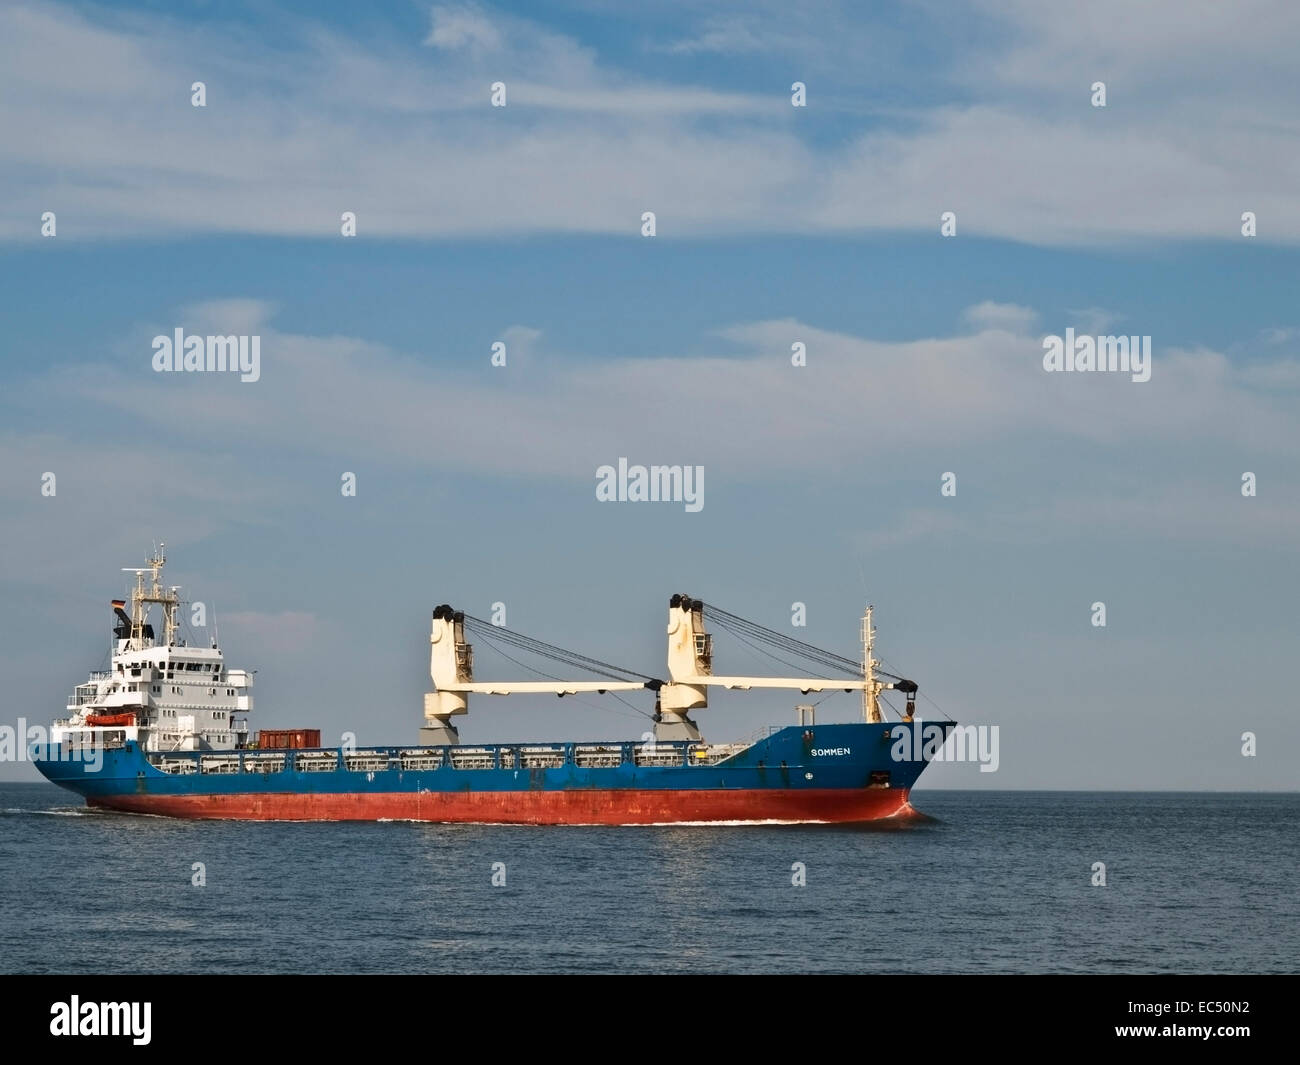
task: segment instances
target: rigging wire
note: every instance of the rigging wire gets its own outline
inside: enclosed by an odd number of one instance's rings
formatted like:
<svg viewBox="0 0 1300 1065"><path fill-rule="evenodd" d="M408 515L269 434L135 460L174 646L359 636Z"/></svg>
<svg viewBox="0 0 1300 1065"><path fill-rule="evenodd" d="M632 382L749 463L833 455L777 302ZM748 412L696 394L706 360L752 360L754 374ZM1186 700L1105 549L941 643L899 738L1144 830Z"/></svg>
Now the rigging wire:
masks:
<svg viewBox="0 0 1300 1065"><path fill-rule="evenodd" d="M738 636L743 633L795 656L814 662L829 668L861 675L861 663L742 618L719 607L701 602L708 617L730 633ZM907 679L899 675L881 670L882 674L894 680Z"/></svg>
<svg viewBox="0 0 1300 1065"><path fill-rule="evenodd" d="M729 617L719 615L715 610L710 616L721 628L738 637L743 634L782 650L787 653L836 671L860 673L861 665L833 654L816 649L809 650L811 645L803 645L801 641L775 633L762 627L734 620Z"/></svg>
<svg viewBox="0 0 1300 1065"><path fill-rule="evenodd" d="M738 633L732 633L736 638L740 640L756 652L793 669L797 670L800 668L798 665L769 652Z"/></svg>
<svg viewBox="0 0 1300 1065"><path fill-rule="evenodd" d="M526 671L541 677L563 683L563 679L527 665L507 653L499 647L484 633L477 633L478 638L486 643L490 649Z"/></svg>
<svg viewBox="0 0 1300 1065"><path fill-rule="evenodd" d="M465 614L463 618L472 632L486 638L500 640L516 648L560 663L594 672L609 679L628 681L635 679L654 682L657 678L565 649Z"/></svg>
<svg viewBox="0 0 1300 1065"><path fill-rule="evenodd" d="M931 697L924 690L918 689L917 694L928 702L941 714L951 722L957 720L950 715ZM885 665L889 665L883 658L878 661Z"/></svg>
<svg viewBox="0 0 1300 1065"><path fill-rule="evenodd" d="M488 648L528 672L547 679L563 682L562 678L556 677L530 666L507 653L493 642L485 632L479 631L476 636L487 644ZM620 711L606 705L591 702L576 695L569 695L573 700L582 705L605 712L618 712L627 716L626 711ZM614 698L623 703L633 714L653 719L653 713L642 710L615 692L609 692Z"/></svg>
<svg viewBox="0 0 1300 1065"><path fill-rule="evenodd" d="M845 657L796 639L788 634L781 633L709 604L703 604L711 616L726 627L737 627L745 630L755 637L785 648L792 653L836 663L840 666L852 670L860 669L860 664Z"/></svg>

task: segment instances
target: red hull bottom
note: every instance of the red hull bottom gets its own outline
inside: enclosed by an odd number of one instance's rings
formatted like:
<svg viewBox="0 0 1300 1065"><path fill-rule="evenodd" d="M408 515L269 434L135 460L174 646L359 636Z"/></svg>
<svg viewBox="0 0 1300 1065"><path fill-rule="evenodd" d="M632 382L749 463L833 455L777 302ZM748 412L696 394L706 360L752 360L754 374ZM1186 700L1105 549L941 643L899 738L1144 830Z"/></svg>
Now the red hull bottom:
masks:
<svg viewBox="0 0 1300 1065"><path fill-rule="evenodd" d="M556 825L611 825L727 822L850 823L917 816L909 802L907 789L815 789L750 791L592 790L509 792L305 793L177 795L126 795L88 799L90 806L121 811L197 819L320 821L362 821L401 820L446 823Z"/></svg>

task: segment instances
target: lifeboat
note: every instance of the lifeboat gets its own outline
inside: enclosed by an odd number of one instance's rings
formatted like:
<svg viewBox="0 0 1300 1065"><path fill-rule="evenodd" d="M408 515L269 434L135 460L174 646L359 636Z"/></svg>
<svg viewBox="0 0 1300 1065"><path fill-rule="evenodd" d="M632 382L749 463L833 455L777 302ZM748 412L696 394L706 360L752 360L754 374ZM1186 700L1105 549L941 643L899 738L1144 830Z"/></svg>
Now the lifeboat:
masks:
<svg viewBox="0 0 1300 1065"><path fill-rule="evenodd" d="M134 712L111 714L100 713L96 714L88 714L85 720L86 726L103 726L108 727L133 726L136 722L136 716Z"/></svg>

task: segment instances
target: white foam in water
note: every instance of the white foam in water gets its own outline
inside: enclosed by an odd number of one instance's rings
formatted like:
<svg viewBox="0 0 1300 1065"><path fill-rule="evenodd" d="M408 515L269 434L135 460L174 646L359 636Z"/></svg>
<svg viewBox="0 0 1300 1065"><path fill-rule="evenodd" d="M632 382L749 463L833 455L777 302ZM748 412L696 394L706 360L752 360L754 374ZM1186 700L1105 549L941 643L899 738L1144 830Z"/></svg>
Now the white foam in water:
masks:
<svg viewBox="0 0 1300 1065"><path fill-rule="evenodd" d="M95 816L87 809L75 808L33 809L25 808L5 808L2 812L6 814L16 814L77 817Z"/></svg>

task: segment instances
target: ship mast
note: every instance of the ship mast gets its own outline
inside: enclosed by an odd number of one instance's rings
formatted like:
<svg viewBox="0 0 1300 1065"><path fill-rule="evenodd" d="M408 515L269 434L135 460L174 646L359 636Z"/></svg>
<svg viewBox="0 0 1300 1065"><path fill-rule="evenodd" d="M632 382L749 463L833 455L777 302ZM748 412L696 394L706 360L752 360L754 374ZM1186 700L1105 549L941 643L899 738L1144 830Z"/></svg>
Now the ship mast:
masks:
<svg viewBox="0 0 1300 1065"><path fill-rule="evenodd" d="M872 622L873 606L868 604L862 620L863 670L864 683L863 692L863 712L864 720L870 723L878 723L883 720L879 705L879 694L883 687L875 679L875 668L880 663L873 656L875 630Z"/></svg>
<svg viewBox="0 0 1300 1065"><path fill-rule="evenodd" d="M165 589L161 582L162 569L165 563L165 543L160 543L153 556L146 560L146 568L128 568L126 572L134 572L136 576L136 586L132 594L130 650L139 650L145 647L145 630L149 605L156 603L162 606L164 625L164 646L174 646L177 628L176 611L180 601L175 589ZM145 578L146 572L150 573L150 586L146 589Z"/></svg>

